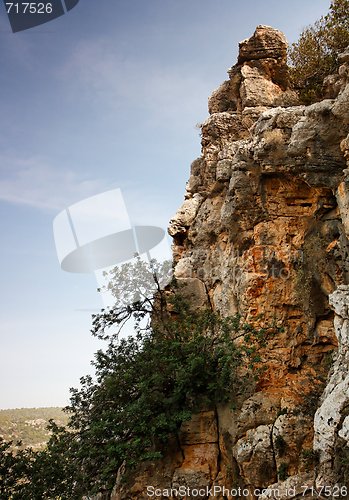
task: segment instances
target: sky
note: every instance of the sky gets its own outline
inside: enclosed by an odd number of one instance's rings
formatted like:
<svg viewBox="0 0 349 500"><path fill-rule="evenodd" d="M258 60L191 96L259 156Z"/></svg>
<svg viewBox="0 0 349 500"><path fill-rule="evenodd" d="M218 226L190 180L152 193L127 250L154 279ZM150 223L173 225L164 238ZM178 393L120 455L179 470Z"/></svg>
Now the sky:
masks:
<svg viewBox="0 0 349 500"><path fill-rule="evenodd" d="M116 188L121 190L131 225L153 225L166 229L168 222L182 202L191 162L200 155L200 137L197 125L207 118L207 98L226 78L226 70L236 63L238 42L252 35L257 24L271 25L283 31L290 42L295 41L303 28L327 12L330 0L81 0L74 9L53 21L22 32L12 33L3 3L0 4L0 256L1 281L0 318L0 408L62 406L69 402L69 387L78 387L80 377L93 371L90 365L93 354L101 345L90 333L92 312L102 307L95 275L64 272L57 257L52 227L57 214L80 201Z"/></svg>

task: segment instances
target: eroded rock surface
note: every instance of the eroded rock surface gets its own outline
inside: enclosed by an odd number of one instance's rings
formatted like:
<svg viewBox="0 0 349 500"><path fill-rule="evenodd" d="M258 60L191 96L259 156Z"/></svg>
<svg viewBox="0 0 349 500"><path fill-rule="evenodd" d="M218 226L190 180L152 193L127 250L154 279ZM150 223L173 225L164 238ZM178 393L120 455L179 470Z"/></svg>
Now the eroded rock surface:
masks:
<svg viewBox="0 0 349 500"><path fill-rule="evenodd" d="M202 124L202 154L192 165L184 203L170 223L169 231L174 241L175 275L182 280L192 280L196 290L202 290L202 302L206 293L213 307L224 315L239 313L244 320L257 327L266 327L265 344L259 351L263 371L255 387L241 394L237 408L222 406L213 411L202 411L182 427L178 442L169 444L168 456L156 465L150 465L133 478L133 484L115 489L112 499L147 499L145 488L148 483L163 488L184 485L195 487L225 486L247 488L250 498L312 498L303 488L321 484L336 484L342 473L335 464L334 451L339 445L348 446L349 438L349 350L349 290L348 286L349 178L346 169L349 158L349 60L347 54L343 54L340 72L333 80L332 97L307 107L299 105L296 94L289 88L286 60L286 41L282 33L270 27L258 26L253 36L241 43L238 63L229 70L229 78L209 98L210 117ZM281 497L261 495L255 493L269 486L279 490ZM324 389L323 402L315 417L315 450L313 449L314 416ZM335 360L326 390L326 382L334 354Z"/></svg>
<svg viewBox="0 0 349 500"><path fill-rule="evenodd" d="M330 297L330 302L335 312L334 324L338 341L338 349L335 355L335 359L327 385L322 398L322 403L315 416L314 423L315 432L314 443L314 449L319 455L319 463L316 484L319 488L328 485L333 486L349 478L349 468L346 460L349 456L349 340L349 285L341 285Z"/></svg>

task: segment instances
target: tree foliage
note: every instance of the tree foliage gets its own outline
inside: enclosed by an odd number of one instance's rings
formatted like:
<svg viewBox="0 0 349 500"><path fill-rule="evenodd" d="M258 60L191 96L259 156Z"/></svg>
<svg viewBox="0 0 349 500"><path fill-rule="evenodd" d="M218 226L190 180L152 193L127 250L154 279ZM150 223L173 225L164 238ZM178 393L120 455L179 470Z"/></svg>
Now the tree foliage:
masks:
<svg viewBox="0 0 349 500"><path fill-rule="evenodd" d="M293 85L298 90L303 101L307 104L321 99L323 95L323 81L325 77L336 72L339 66L338 55L346 49L349 45L349 0L333 0L330 6L328 14L321 17L315 24L304 29L301 34L298 41L293 43L289 51L289 57L291 65L290 69L290 73Z"/></svg>
<svg viewBox="0 0 349 500"><path fill-rule="evenodd" d="M159 457L163 446L171 435L175 436L182 422L190 418L191 414L202 406L210 406L234 398L241 389L242 378L237 376L244 352L235 345L233 338L238 326L238 318L221 318L211 311L191 312L178 295L170 302L176 317L161 318L153 328L139 328L134 336L116 341L114 337L110 338L107 350L97 352L95 360L96 380L86 377L81 382L81 389L73 391L69 409L72 413L71 426L77 430L83 443L80 451L83 462L88 465L88 476L94 477L94 485L100 488L114 480L117 469L124 461L129 468L142 461Z"/></svg>
<svg viewBox="0 0 349 500"><path fill-rule="evenodd" d="M26 450L14 454L6 442L0 445L0 497L12 499L78 499L85 495L112 489L118 468L124 463L130 469L145 460L159 458L165 445L171 437L176 437L182 422L190 418L193 412L224 402L233 402L254 379L248 366L259 360L254 346L257 338L264 338L264 331L255 332L250 327L241 325L239 317L224 318L209 309L193 311L184 299L180 289L174 281L169 292L160 287L159 267L144 265L138 262L113 273L113 283L127 288L133 293L138 285L125 283L125 276L132 275L132 266L137 266L137 272L152 272L156 286L156 298L149 297L140 281L142 293L131 294L133 302L129 303L126 292L122 295L113 309L104 310L93 318L93 334L105 340L108 347L97 352L94 359L95 377L87 376L81 378L80 389L71 389L71 401L67 409L71 416L67 429L51 423L52 435L45 450L38 452ZM134 319L134 335L119 339L119 330L110 332L109 325L122 325L130 318Z"/></svg>

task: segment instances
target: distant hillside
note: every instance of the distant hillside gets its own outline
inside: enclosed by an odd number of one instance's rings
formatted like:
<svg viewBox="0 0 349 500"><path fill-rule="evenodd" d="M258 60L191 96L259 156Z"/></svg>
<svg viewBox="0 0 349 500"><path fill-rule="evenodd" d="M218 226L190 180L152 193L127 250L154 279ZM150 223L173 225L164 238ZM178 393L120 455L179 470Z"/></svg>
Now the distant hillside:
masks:
<svg viewBox="0 0 349 500"><path fill-rule="evenodd" d="M0 410L0 437L8 441L12 440L15 442L22 441L22 448L31 447L35 450L43 448L49 437L49 433L46 428L51 418L59 425L65 425L69 418L67 414L63 412L62 408L56 407L49 407L47 408L26 408L18 409Z"/></svg>

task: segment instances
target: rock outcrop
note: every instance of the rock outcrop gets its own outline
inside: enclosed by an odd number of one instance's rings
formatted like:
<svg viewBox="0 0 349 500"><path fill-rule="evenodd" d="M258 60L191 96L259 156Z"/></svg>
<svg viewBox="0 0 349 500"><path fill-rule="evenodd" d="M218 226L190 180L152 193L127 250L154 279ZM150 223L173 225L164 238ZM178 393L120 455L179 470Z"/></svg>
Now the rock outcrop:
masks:
<svg viewBox="0 0 349 500"><path fill-rule="evenodd" d="M345 475L345 458L349 464L349 289L348 285L349 185L349 119L349 57L344 53L339 74L333 79L332 98L307 106L300 105L294 92L290 89L286 61L287 42L281 32L266 26L258 26L252 37L240 43L239 62L228 71L229 77L209 98L209 117L202 125L202 156L193 162L183 205L170 223L169 232L174 241L175 276L193 287L193 294L201 304L206 291L212 307L223 315L239 313L246 322L266 329L265 341L259 352L262 371L256 385L241 393L237 407L222 406L213 411L202 411L182 427L178 442L170 444L165 460L145 467L127 485L120 483L115 489L112 499L148 499L146 488L148 484L161 489L183 487L194 489L214 488L216 499L228 498L222 487L235 491L235 498L314 498L314 487L339 485ZM209 498L193 492L181 498ZM343 448L342 461L335 457L338 448Z"/></svg>
<svg viewBox="0 0 349 500"><path fill-rule="evenodd" d="M315 432L314 441L314 450L319 454L319 463L316 480L316 484L318 488L328 485L335 485L339 479L349 481L349 467L345 462L349 457L349 372L349 285L340 285L336 291L330 297L330 302L335 312L334 324L338 341L338 349L335 355L335 359L327 385L322 398L322 404L315 414L314 425ZM342 476L347 472L346 477ZM347 465L347 471L344 470Z"/></svg>

